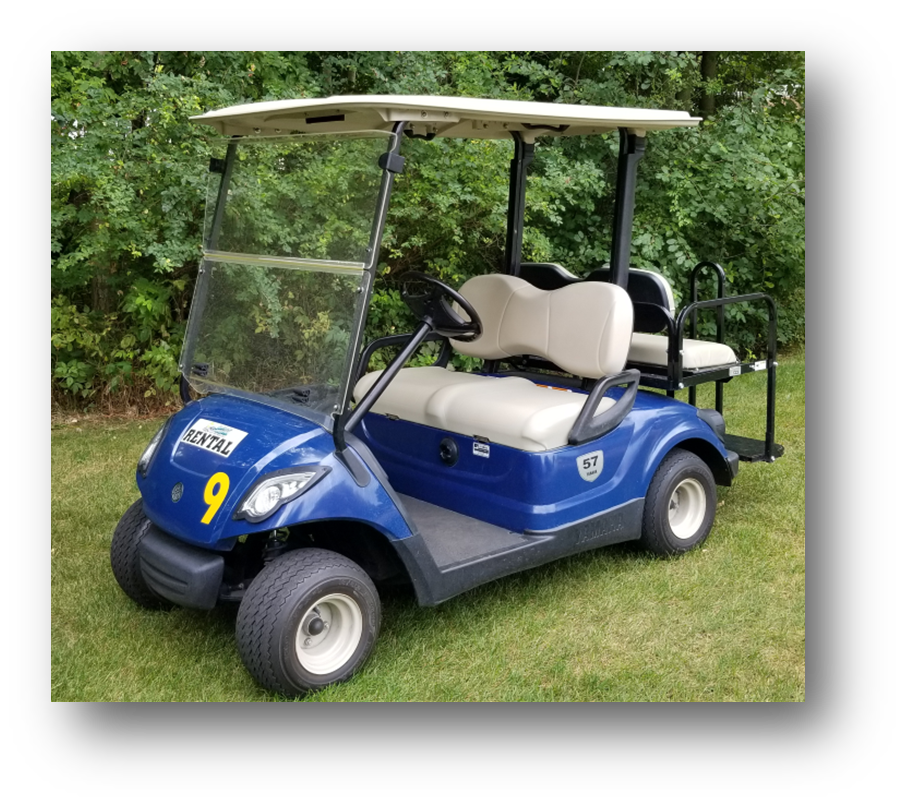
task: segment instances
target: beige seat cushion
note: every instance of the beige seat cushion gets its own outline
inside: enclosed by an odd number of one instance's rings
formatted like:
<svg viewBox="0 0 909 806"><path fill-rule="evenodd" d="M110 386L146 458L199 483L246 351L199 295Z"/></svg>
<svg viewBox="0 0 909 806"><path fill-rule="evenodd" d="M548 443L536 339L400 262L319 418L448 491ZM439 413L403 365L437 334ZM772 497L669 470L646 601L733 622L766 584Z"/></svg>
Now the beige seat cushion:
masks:
<svg viewBox="0 0 909 806"><path fill-rule="evenodd" d="M496 274L471 278L459 291L476 309L483 327L483 335L471 342L452 341L452 346L460 353L489 360L528 354L545 358L570 373L591 379L619 373L624 367L631 337L634 310L626 290L606 283L579 284L551 291L543 291L515 276ZM372 411L526 451L542 451L566 446L570 431L588 397L583 393L540 386L525 378L486 376L452 372L438 366L402 369L374 405ZM354 401L360 401L381 374L375 371L364 376L355 386ZM604 397L595 413L600 414L612 407L615 401Z"/></svg>
<svg viewBox="0 0 909 806"><path fill-rule="evenodd" d="M460 353L489 360L525 355L543 357L567 372L581 377L595 379L620 372L624 368L631 338L634 314L630 298L624 289L609 283L578 283L551 291L538 289L519 277L500 274L476 276L465 283L459 291L476 309L483 327L483 335L471 342L453 342L452 346Z"/></svg>
<svg viewBox="0 0 909 806"><path fill-rule="evenodd" d="M682 352L682 365L684 370L696 370L728 364L737 363L737 358L731 348L724 344L692 339L683 339ZM640 363L666 367L668 362L668 337L659 335L642 333L633 333L628 358L629 363Z"/></svg>
<svg viewBox="0 0 909 806"><path fill-rule="evenodd" d="M404 368L374 405L372 411L406 420L530 452L537 452L565 446L571 429L587 399L587 394L537 385L528 379L516 377L494 377L452 372L439 367ZM355 399L360 401L381 373L377 371L365 375L355 387ZM596 412L600 414L615 405L612 399L604 398Z"/></svg>

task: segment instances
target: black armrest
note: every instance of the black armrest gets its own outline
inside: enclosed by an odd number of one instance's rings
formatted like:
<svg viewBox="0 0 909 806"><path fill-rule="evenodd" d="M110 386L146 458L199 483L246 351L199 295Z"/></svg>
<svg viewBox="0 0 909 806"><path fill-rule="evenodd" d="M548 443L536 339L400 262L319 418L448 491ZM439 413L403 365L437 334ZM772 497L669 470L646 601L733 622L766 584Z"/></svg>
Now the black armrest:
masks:
<svg viewBox="0 0 909 806"><path fill-rule="evenodd" d="M359 360L356 377L358 380L367 372L369 360L376 351L386 347L406 344L414 337L412 333L381 337L370 343L364 350ZM423 339L423 342L442 341L443 345L439 356L434 365L439 366L446 366L451 356L451 345L447 338L438 334L432 333Z"/></svg>
<svg viewBox="0 0 909 806"><path fill-rule="evenodd" d="M636 396L640 379L640 371L632 369L610 376L605 376L597 381L568 436L568 443L574 445L583 444L608 433L618 426L632 409ZM628 384L623 394L615 404L606 411L599 415L594 414L608 388Z"/></svg>

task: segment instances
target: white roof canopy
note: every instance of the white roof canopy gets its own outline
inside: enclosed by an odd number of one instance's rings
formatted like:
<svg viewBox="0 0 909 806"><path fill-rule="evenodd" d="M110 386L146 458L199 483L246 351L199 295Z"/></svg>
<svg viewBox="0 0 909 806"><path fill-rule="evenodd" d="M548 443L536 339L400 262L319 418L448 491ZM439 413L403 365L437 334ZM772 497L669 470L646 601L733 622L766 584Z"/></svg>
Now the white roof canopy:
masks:
<svg viewBox="0 0 909 806"><path fill-rule="evenodd" d="M622 108L444 96L354 95L316 99L296 99L240 105L209 112L191 120L212 126L222 134L271 136L295 133L335 133L369 130L391 131L396 121L409 121L415 134L467 138L495 138L512 139L512 132L520 132L527 141L546 135L570 136L602 133L624 128L642 136L653 130L696 126L701 119L680 111Z"/></svg>

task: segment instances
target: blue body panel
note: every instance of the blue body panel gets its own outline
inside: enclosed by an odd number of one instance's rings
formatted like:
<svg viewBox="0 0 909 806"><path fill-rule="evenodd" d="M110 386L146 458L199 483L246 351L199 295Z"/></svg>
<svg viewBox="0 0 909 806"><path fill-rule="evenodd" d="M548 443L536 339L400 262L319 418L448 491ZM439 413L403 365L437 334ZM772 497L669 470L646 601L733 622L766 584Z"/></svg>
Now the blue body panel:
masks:
<svg viewBox="0 0 909 806"><path fill-rule="evenodd" d="M412 536L406 514L399 509L396 493L411 496L518 533L550 533L645 497L652 475L666 454L679 442L700 439L725 459L728 454L718 437L689 404L649 392L639 392L633 410L614 431L589 443L540 452L526 452L495 444L485 446L468 437L375 414L367 414L356 432L382 466L367 471L368 482L361 487L336 452L331 435L323 427L298 414L242 398L216 394L190 404L173 416L145 477L136 475L147 516L162 530L187 543L219 551L229 550L239 536L301 523L328 520L352 520L369 524L392 541ZM262 475L306 465L319 465L331 469L317 484L256 525L233 517L240 501ZM228 457L180 440L201 419L246 433ZM225 474L229 488L208 523L203 522L212 507L212 494L205 500L206 487L215 474ZM443 463L439 454L440 441L447 437L457 442L460 457L453 467ZM600 472L592 480L584 478L582 460L599 451ZM172 492L179 481L183 486L182 495L174 502Z"/></svg>
<svg viewBox="0 0 909 806"><path fill-rule="evenodd" d="M146 515L162 530L192 545L223 551L231 549L239 535L270 530L297 523L325 520L354 520L367 522L390 539L407 538L411 533L404 518L380 481L370 471L368 484L361 487L335 452L332 437L323 427L296 414L242 398L214 395L189 404L170 419L167 431L144 477L136 475ZM298 498L283 506L267 520L254 524L232 517L239 503L259 476L304 465L322 465L331 471ZM227 457L180 440L201 418L247 433ZM223 473L229 479L228 490L209 523L202 523L211 506L205 500L205 488L214 474ZM182 496L174 503L171 492L178 482L183 484Z"/></svg>
<svg viewBox="0 0 909 806"><path fill-rule="evenodd" d="M516 532L550 532L646 496L650 481L660 462L675 445L695 438L709 444L724 460L728 455L720 439L689 404L656 394L639 392L633 409L617 429L589 443L540 452L527 452L495 444L474 453L475 439L376 414L366 415L358 432L380 462L397 492L409 495ZM602 450L602 471L592 481L584 479L578 460ZM446 437L456 440L459 458L455 466L444 465L439 456L440 441ZM622 390L611 390L617 397Z"/></svg>

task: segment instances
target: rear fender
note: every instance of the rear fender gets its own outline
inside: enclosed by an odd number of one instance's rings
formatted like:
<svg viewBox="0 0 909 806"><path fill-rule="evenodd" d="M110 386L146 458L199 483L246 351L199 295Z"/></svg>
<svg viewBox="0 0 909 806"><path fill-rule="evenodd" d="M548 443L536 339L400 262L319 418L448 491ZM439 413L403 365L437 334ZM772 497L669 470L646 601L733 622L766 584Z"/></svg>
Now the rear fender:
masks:
<svg viewBox="0 0 909 806"><path fill-rule="evenodd" d="M647 470L648 478L652 478L661 463L671 451L677 449L686 450L697 456L707 464L717 484L721 486L731 486L737 471L737 456L728 453L712 431L708 428L703 436L691 436L690 432L666 440L651 456L651 462Z"/></svg>

